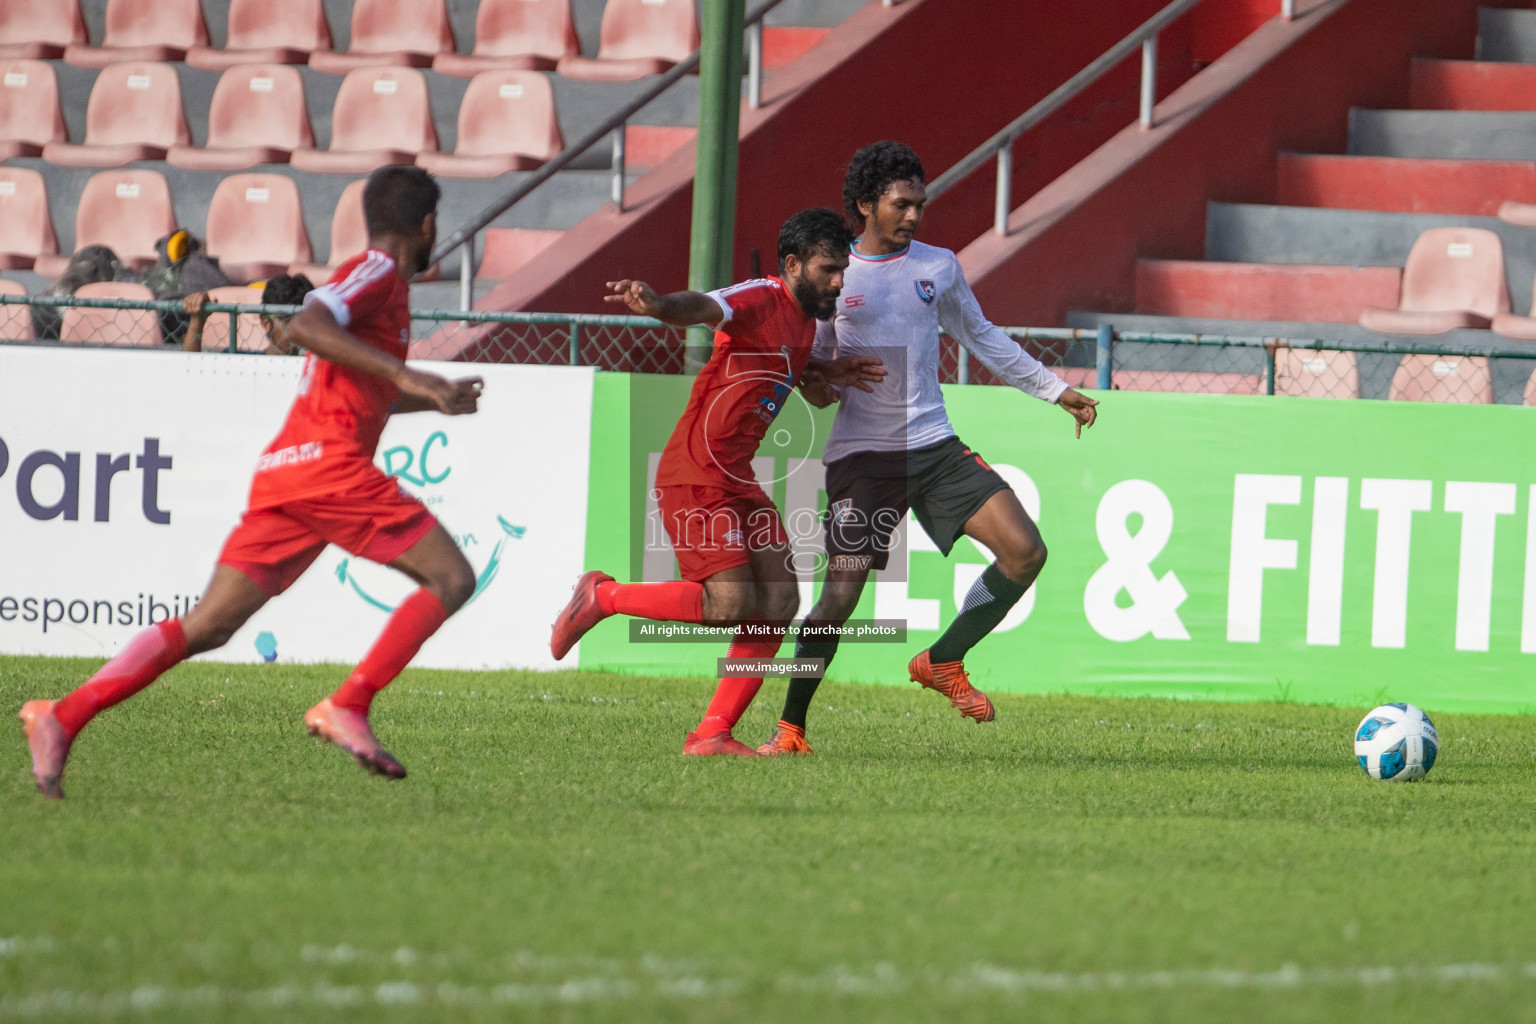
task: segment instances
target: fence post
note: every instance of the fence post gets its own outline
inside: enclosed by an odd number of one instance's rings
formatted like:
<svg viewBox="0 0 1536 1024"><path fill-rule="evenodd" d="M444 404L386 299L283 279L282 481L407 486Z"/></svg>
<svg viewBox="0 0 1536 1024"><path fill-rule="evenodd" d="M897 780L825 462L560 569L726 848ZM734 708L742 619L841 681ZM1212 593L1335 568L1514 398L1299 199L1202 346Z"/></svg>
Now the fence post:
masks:
<svg viewBox="0 0 1536 1024"><path fill-rule="evenodd" d="M1157 54L1158 40L1155 34L1143 41L1142 48L1142 56L1139 123L1142 130L1149 129L1153 126L1153 112L1156 100L1157 66Z"/></svg>
<svg viewBox="0 0 1536 1024"><path fill-rule="evenodd" d="M227 352L234 353L238 351L237 339L238 325L238 314L236 310L232 309L228 314L230 319L229 328L229 336L227 346Z"/></svg>
<svg viewBox="0 0 1536 1024"><path fill-rule="evenodd" d="M1278 339L1266 344L1264 348L1265 352L1265 370L1266 394L1272 396L1276 394L1276 350L1278 346Z"/></svg>
<svg viewBox="0 0 1536 1024"><path fill-rule="evenodd" d="M1112 348L1114 336L1114 327L1109 324L1101 324L1098 328L1096 353L1097 389L1106 391L1112 389Z"/></svg>
<svg viewBox="0 0 1536 1024"><path fill-rule="evenodd" d="M580 324L572 320L569 330L569 365L574 366L580 365Z"/></svg>
<svg viewBox="0 0 1536 1024"><path fill-rule="evenodd" d="M472 309L473 299L474 251L474 236L472 235L460 249L461 257L460 280L460 309L466 311Z"/></svg>
<svg viewBox="0 0 1536 1024"><path fill-rule="evenodd" d="M626 173L626 140L627 122L617 126L614 133L612 147L612 173L611 198L616 210L623 213L624 207L625 177Z"/></svg>
<svg viewBox="0 0 1536 1024"><path fill-rule="evenodd" d="M957 372L956 383L961 384L969 384L969 368L970 358L968 349L956 341L958 350L957 359Z"/></svg>

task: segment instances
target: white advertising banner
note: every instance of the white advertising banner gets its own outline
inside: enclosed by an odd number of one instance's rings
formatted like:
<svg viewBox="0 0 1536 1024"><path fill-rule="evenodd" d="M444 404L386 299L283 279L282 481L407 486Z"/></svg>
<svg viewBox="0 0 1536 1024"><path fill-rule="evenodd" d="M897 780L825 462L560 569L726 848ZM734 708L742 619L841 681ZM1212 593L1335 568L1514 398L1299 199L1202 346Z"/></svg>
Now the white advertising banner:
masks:
<svg viewBox="0 0 1536 1024"><path fill-rule="evenodd" d="M183 613L203 593L224 540L244 509L255 459L280 428L297 386L302 360L293 358L0 346L0 653L106 657L146 625ZM422 650L413 664L443 668L550 667L548 627L583 565L594 371L588 368L419 363L446 376L482 375L487 382L479 414L460 418L423 413L392 417L379 447L377 462L430 507L457 541L478 576L475 596ZM356 662L366 652L397 602L415 586L404 576L331 547L291 590L270 602L222 649L204 657L227 661Z"/></svg>

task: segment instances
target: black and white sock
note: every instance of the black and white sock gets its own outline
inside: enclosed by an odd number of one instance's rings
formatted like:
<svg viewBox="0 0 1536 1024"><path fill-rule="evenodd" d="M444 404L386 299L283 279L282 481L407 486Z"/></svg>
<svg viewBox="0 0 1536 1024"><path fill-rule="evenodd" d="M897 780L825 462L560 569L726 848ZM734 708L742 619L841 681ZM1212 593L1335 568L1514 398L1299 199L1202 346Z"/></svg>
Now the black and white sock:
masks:
<svg viewBox="0 0 1536 1024"><path fill-rule="evenodd" d="M929 650L930 662L936 664L963 660L970 649L996 627L1027 590L1004 575L994 562L986 568L968 593L956 618L949 628Z"/></svg>

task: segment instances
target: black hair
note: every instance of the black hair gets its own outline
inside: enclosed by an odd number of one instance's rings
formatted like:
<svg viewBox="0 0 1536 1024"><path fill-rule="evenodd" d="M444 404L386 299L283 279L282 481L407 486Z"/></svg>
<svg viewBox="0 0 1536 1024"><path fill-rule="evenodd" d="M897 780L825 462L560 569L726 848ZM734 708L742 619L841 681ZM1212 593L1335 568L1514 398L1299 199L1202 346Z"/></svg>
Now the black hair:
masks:
<svg viewBox="0 0 1536 1024"><path fill-rule="evenodd" d="M841 216L828 208L810 208L796 213L783 224L778 239L778 258L781 275L788 256L794 255L803 262L817 254L837 255L846 253L852 242L852 236Z"/></svg>
<svg viewBox="0 0 1536 1024"><path fill-rule="evenodd" d="M846 173L843 190L846 218L856 231L863 231L865 218L859 203L877 204L879 199L892 183L915 179L925 183L925 174L921 161L911 148L902 143L886 140L863 147L853 155Z"/></svg>
<svg viewBox="0 0 1536 1024"><path fill-rule="evenodd" d="M315 286L306 275L280 275L267 281L262 292L261 302L265 305L298 305Z"/></svg>
<svg viewBox="0 0 1536 1024"><path fill-rule="evenodd" d="M388 165L377 169L370 174L363 192L364 219L370 238L386 235L404 235L417 230L425 218L435 210L441 195L440 187L427 171L412 165Z"/></svg>

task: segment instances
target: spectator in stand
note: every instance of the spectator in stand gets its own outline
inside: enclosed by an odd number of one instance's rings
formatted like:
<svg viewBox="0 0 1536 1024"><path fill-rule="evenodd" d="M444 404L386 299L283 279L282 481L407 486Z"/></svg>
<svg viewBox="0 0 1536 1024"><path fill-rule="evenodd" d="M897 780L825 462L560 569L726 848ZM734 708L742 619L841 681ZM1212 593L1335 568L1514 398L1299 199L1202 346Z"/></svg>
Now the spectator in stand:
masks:
<svg viewBox="0 0 1536 1024"><path fill-rule="evenodd" d="M180 229L156 242L157 264L144 272L142 281L151 291L156 300L178 300L195 293L205 293L210 289L228 286L232 283L222 270L216 258L208 256L201 240L184 229ZM168 345L182 344L184 348L189 318L181 312L161 312L160 317L162 333Z"/></svg>
<svg viewBox="0 0 1536 1024"><path fill-rule="evenodd" d="M88 284L118 280L137 280L132 272L124 267L113 250L104 245L92 245L81 248L73 255L64 273L41 294L48 297L73 296L80 287ZM63 307L35 306L32 311L34 320L34 337L40 341L59 341L63 313Z"/></svg>
<svg viewBox="0 0 1536 1024"><path fill-rule="evenodd" d="M314 286L306 275L281 275L266 282L260 300L263 305L300 305ZM300 353L299 348L288 339L287 324L291 314L262 314L259 319L268 341L265 353L271 355L291 355ZM189 317L189 323L183 342L184 351L202 351L202 334L209 315L202 310L209 297L207 292L197 292L185 297L184 306Z"/></svg>

